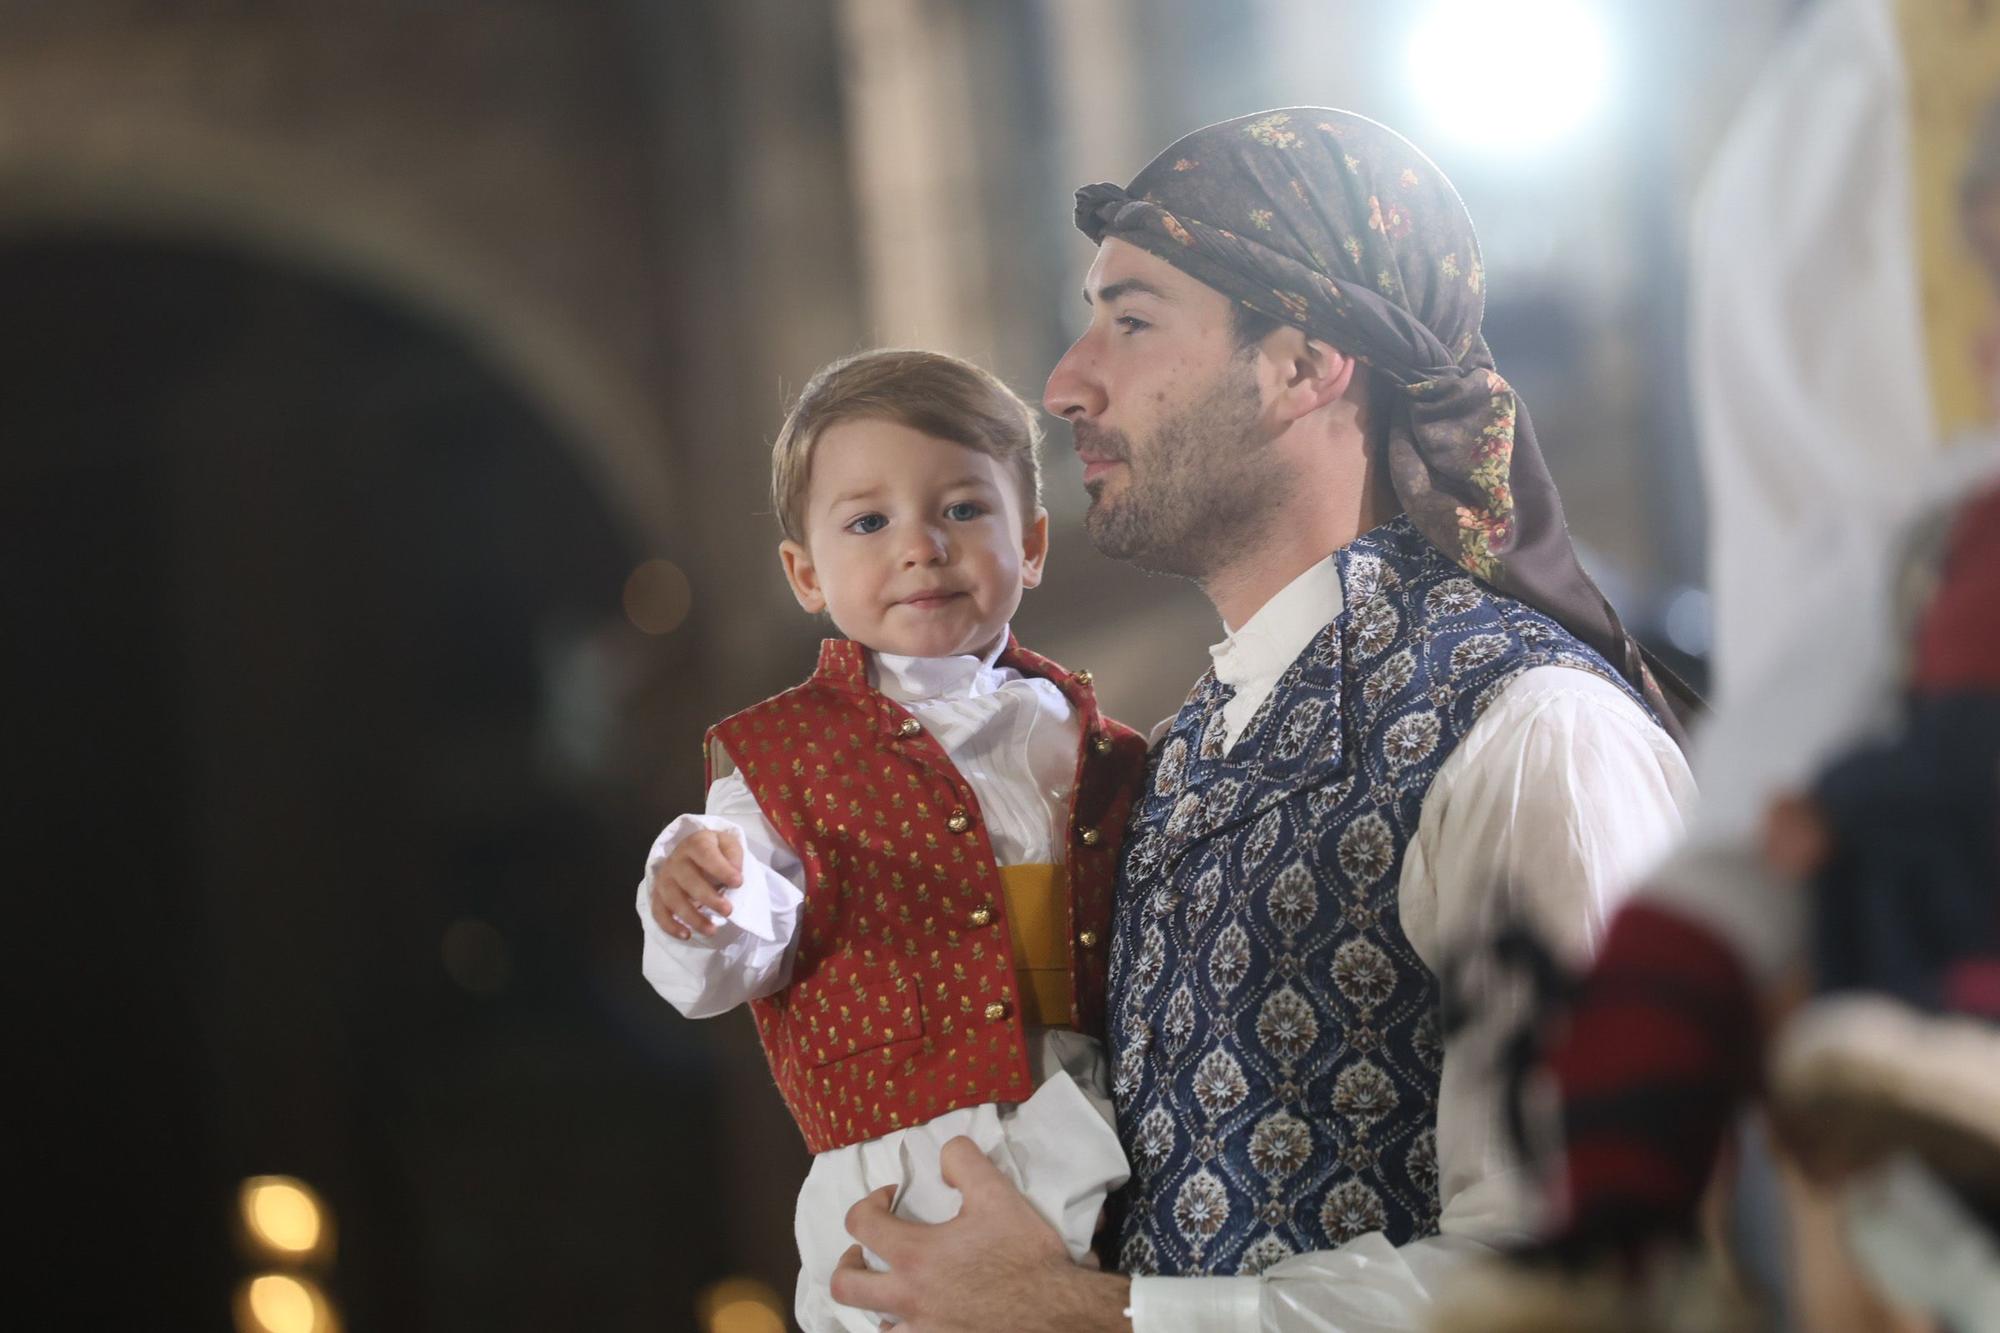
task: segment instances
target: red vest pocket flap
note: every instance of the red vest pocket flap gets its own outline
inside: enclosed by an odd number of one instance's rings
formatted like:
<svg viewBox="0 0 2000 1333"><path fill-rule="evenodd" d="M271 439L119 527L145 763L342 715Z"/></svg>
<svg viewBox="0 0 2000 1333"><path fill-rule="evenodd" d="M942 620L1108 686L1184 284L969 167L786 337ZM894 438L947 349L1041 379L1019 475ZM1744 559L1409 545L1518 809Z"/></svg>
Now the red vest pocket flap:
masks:
<svg viewBox="0 0 2000 1333"><path fill-rule="evenodd" d="M849 981L846 977L830 977L795 984L788 1004L792 1034L804 1064L815 1068L882 1046L919 1039L924 1031L919 986L912 976Z"/></svg>

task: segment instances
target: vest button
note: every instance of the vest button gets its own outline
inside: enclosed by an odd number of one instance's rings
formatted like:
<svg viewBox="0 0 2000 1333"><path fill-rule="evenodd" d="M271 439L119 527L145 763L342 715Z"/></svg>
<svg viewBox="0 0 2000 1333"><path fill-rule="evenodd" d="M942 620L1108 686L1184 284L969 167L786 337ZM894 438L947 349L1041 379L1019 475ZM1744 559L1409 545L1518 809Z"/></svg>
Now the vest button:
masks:
<svg viewBox="0 0 2000 1333"><path fill-rule="evenodd" d="M1093 750L1100 755L1109 754L1113 748L1113 743L1110 737L1106 735L1100 734L1092 741Z"/></svg>
<svg viewBox="0 0 2000 1333"><path fill-rule="evenodd" d="M1093 673L1086 669L1074 671L1072 678L1073 683L1081 687L1087 687L1093 684L1094 678Z"/></svg>
<svg viewBox="0 0 2000 1333"><path fill-rule="evenodd" d="M946 821L947 828L954 834L963 834L971 827L971 820L963 809L955 809Z"/></svg>
<svg viewBox="0 0 2000 1333"><path fill-rule="evenodd" d="M1086 847L1094 847L1100 842L1100 834L1096 828L1086 827L1079 831L1079 839Z"/></svg>
<svg viewBox="0 0 2000 1333"><path fill-rule="evenodd" d="M1079 944L1086 949L1096 948L1099 938L1097 932L1090 930L1084 930L1078 937Z"/></svg>
<svg viewBox="0 0 2000 1333"><path fill-rule="evenodd" d="M906 737L915 737L922 729L920 722L912 716L904 719L898 728L899 735Z"/></svg>
<svg viewBox="0 0 2000 1333"><path fill-rule="evenodd" d="M996 1001L987 1005L984 1010L984 1017L990 1021L999 1021L1007 1017L1009 1011L1007 1003Z"/></svg>
<svg viewBox="0 0 2000 1333"><path fill-rule="evenodd" d="M992 912L989 905L981 905L972 912L969 917L970 925L974 927L984 927L990 924L992 917Z"/></svg>

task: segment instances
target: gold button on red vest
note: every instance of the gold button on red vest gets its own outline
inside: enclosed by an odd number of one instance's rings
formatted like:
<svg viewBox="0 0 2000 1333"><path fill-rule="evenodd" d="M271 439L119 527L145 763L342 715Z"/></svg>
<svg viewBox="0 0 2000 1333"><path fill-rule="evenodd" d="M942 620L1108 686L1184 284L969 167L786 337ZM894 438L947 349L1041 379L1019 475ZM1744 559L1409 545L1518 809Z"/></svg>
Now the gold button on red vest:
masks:
<svg viewBox="0 0 2000 1333"><path fill-rule="evenodd" d="M912 716L904 719L898 729L900 735L904 737L915 737L922 729L920 722Z"/></svg>
<svg viewBox="0 0 2000 1333"><path fill-rule="evenodd" d="M1088 949L1096 947L1099 937L1096 931L1084 930L1078 937L1079 944L1084 948Z"/></svg>
<svg viewBox="0 0 2000 1333"><path fill-rule="evenodd" d="M993 915L989 905L981 905L970 914L969 921L973 927L984 927L990 924Z"/></svg>
<svg viewBox="0 0 2000 1333"><path fill-rule="evenodd" d="M952 833L961 834L967 831L972 823L964 809L955 809L946 821L946 826Z"/></svg>
<svg viewBox="0 0 2000 1333"><path fill-rule="evenodd" d="M996 1001L987 1005L984 1010L984 1017L990 1021L998 1021L1004 1019L1009 1012L1008 1005L1004 1002Z"/></svg>
<svg viewBox="0 0 2000 1333"><path fill-rule="evenodd" d="M1094 678L1092 672L1084 668L1073 673L1072 680L1076 685L1086 687L1092 685Z"/></svg>
<svg viewBox="0 0 2000 1333"><path fill-rule="evenodd" d="M1088 827L1080 830L1079 835L1081 842L1086 846L1095 847L1100 840L1100 835L1097 829Z"/></svg>
<svg viewBox="0 0 2000 1333"><path fill-rule="evenodd" d="M1099 734L1092 743L1095 752L1101 755L1110 753L1113 748L1113 743L1109 736Z"/></svg>

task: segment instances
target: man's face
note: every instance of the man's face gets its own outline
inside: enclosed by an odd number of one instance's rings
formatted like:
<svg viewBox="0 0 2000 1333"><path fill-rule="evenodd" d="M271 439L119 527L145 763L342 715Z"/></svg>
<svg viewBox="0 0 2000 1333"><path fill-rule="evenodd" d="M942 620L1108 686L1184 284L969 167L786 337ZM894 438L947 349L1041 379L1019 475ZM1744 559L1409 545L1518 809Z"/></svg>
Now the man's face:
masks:
<svg viewBox="0 0 2000 1333"><path fill-rule="evenodd" d="M1106 554L1158 571L1202 579L1247 546L1282 497L1286 468L1269 443L1256 348L1239 347L1230 300L1134 245L1111 238L1103 243L1084 283L1091 324L1055 367L1045 389L1044 407L1071 422L1091 501L1085 524L1093 544Z"/></svg>

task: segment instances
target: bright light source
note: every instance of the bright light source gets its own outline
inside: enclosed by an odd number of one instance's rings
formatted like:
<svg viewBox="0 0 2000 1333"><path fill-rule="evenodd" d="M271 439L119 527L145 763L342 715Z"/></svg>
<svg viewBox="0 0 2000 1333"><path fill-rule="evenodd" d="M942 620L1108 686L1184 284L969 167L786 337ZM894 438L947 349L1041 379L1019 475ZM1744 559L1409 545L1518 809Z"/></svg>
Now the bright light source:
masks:
<svg viewBox="0 0 2000 1333"><path fill-rule="evenodd" d="M1587 0L1438 0L1412 34L1408 64L1418 95L1440 131L1467 144L1509 152L1532 152L1556 143L1588 122L1601 106L1608 82L1610 47L1598 4Z"/></svg>
<svg viewBox="0 0 2000 1333"><path fill-rule="evenodd" d="M286 1176L256 1176L244 1181L238 1195L245 1231L259 1246L281 1258L293 1259L315 1254L325 1238L325 1209L311 1189L302 1181Z"/></svg>
<svg viewBox="0 0 2000 1333"><path fill-rule="evenodd" d="M251 1279L239 1293L236 1310L238 1328L243 1333L330 1333L337 1326L328 1303L316 1286L307 1280L279 1274L266 1274Z"/></svg>

